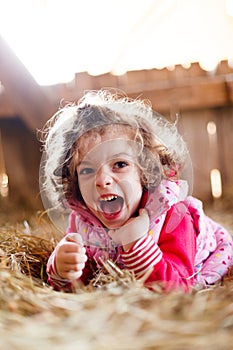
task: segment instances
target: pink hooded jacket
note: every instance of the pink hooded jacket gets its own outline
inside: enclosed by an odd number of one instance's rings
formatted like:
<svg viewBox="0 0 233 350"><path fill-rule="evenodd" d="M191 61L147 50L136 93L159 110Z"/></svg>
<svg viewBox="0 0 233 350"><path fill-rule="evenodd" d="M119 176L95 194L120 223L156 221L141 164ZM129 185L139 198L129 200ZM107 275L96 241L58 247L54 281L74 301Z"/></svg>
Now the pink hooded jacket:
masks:
<svg viewBox="0 0 233 350"><path fill-rule="evenodd" d="M145 205L150 219L150 227L147 235L143 237L126 252L109 237L107 231L98 220L86 207L81 205L71 212L69 220L69 226L66 233L77 232L81 235L87 252L88 260L82 274L81 279L84 283L88 283L97 269L101 264L100 260L112 259L122 268L132 270L138 277L151 270L144 284L149 285L157 280L165 283L167 289L181 287L188 292L193 285L197 285L201 287L217 282L227 273L228 267L232 265L233 247L231 235L220 225L204 214L201 201L193 197L187 195L187 185L185 181L173 181L163 180L159 186L152 192L148 194ZM57 290L72 290L71 282L60 277L56 270L56 248L48 260L47 269L50 284Z"/></svg>

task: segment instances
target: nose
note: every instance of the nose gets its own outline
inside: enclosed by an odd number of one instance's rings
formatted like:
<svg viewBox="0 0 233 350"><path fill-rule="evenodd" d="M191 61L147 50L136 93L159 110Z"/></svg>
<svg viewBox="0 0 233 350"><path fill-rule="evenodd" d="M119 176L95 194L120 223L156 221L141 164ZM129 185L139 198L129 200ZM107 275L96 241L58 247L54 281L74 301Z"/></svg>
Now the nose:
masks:
<svg viewBox="0 0 233 350"><path fill-rule="evenodd" d="M104 188L110 186L113 182L113 181L112 177L110 173L105 167L101 167L98 171L96 175L96 186L100 188Z"/></svg>

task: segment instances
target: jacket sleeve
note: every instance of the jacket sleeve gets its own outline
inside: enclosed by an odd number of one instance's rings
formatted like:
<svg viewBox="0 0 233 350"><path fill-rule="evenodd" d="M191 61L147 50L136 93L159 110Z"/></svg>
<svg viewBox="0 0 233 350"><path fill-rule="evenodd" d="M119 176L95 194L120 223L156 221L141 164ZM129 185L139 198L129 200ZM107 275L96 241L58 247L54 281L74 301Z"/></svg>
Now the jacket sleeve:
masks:
<svg viewBox="0 0 233 350"><path fill-rule="evenodd" d="M150 273L144 284L149 286L154 282L161 282L164 286L165 290L169 290L178 288L182 288L184 291L188 292L194 281L193 277L194 273L194 261L196 250L196 235L191 215L187 208L184 204L180 205L176 204L168 211L157 245L152 236L148 234L135 243L128 251L122 253L122 260L127 269L134 271L135 275L140 277L147 273ZM180 213L180 208L184 209L181 217Z"/></svg>

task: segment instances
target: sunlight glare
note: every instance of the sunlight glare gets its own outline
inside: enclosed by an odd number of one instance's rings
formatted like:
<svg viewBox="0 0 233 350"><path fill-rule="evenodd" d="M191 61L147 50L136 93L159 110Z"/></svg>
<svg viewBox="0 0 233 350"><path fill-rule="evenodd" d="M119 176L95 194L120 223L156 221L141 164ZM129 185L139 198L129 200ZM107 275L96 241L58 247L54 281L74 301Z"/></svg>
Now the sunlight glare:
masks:
<svg viewBox="0 0 233 350"><path fill-rule="evenodd" d="M221 59L229 59L230 65L233 58L232 37L233 22L229 11L233 1L212 0L166 1L143 0L143 2L130 0L111 0L111 6L109 0L19 0L0 0L0 33L37 82L41 85L50 85L69 82L73 80L76 73L85 71L92 75L97 75L109 72L120 75L130 70L173 68L177 64L182 64L187 70L192 62L199 62L203 69L213 72ZM198 18L198 26L195 19Z"/></svg>
<svg viewBox="0 0 233 350"><path fill-rule="evenodd" d="M222 195L222 187L221 174L219 170L217 169L212 169L210 173L211 187L212 194L213 198L220 198Z"/></svg>

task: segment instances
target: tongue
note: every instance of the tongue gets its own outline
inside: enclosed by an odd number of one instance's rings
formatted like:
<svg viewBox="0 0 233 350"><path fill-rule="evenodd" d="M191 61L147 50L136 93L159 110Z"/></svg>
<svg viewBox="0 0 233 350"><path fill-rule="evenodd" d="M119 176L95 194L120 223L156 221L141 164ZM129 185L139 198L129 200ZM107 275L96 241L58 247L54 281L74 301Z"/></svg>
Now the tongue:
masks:
<svg viewBox="0 0 233 350"><path fill-rule="evenodd" d="M108 214L119 212L122 208L123 202L121 198L117 198L117 199L110 201L102 201L101 204L101 208L103 211L104 212Z"/></svg>

